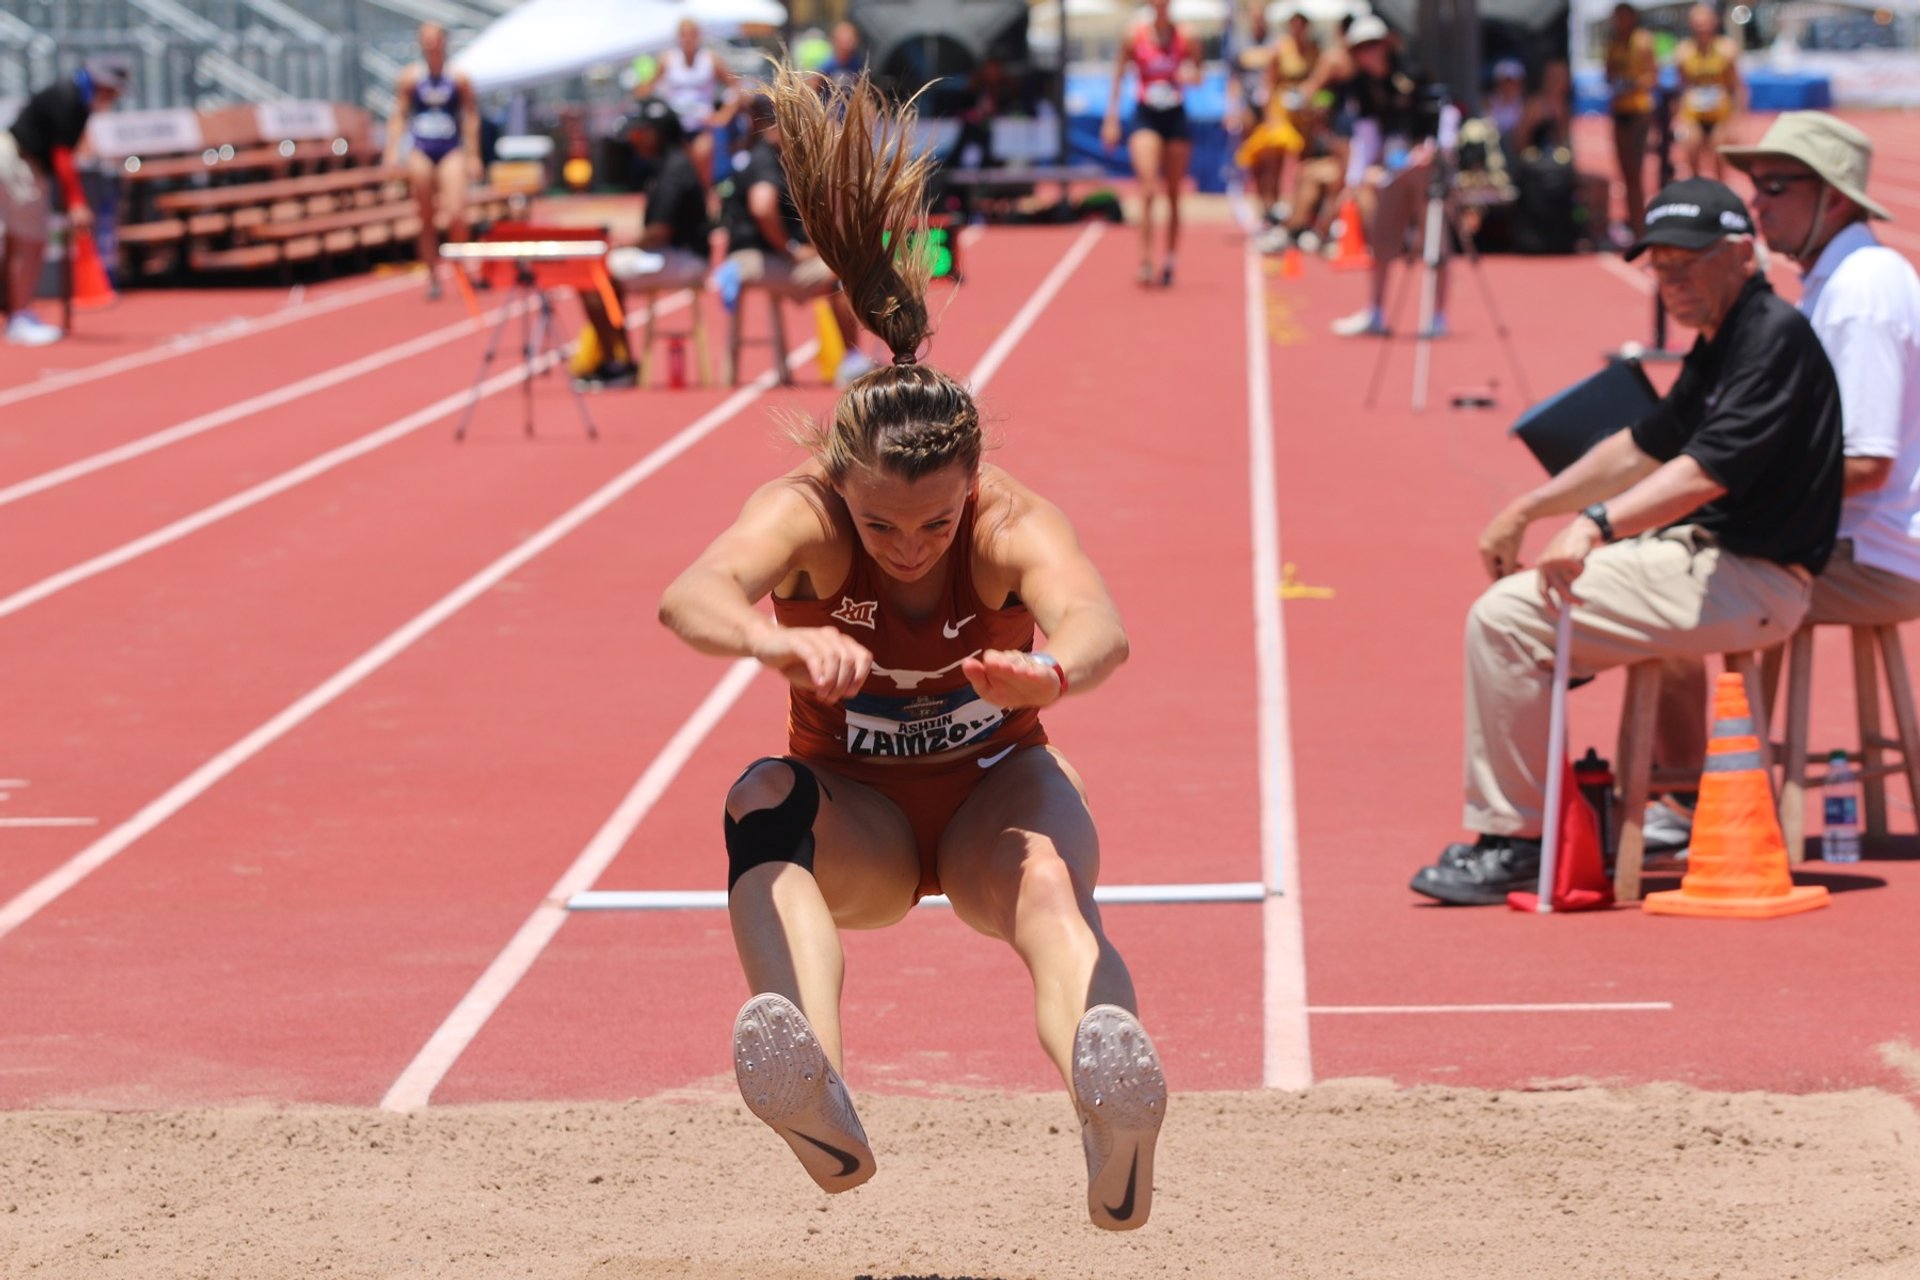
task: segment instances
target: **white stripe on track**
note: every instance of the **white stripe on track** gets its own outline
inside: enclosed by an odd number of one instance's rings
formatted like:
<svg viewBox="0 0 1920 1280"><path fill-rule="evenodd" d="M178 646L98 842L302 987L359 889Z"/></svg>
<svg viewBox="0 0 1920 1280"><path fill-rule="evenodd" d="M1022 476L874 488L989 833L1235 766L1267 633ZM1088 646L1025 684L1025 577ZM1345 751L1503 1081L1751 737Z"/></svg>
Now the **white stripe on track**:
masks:
<svg viewBox="0 0 1920 1280"><path fill-rule="evenodd" d="M465 319L390 348L201 415L124 444L0 488L1 507L247 417L270 410L365 375L480 331L484 324L497 320L505 307L476 318Z"/></svg>
<svg viewBox="0 0 1920 1280"><path fill-rule="evenodd" d="M1258 719L1257 763L1260 785L1260 832L1264 878L1270 892L1263 906L1262 1083L1267 1088L1304 1089L1313 1082L1306 1004L1306 966L1300 894L1299 853L1283 620L1277 591L1282 580L1264 277L1259 257L1250 244L1244 254L1254 633Z"/></svg>
<svg viewBox="0 0 1920 1280"><path fill-rule="evenodd" d="M589 889L625 846L632 832L663 795L706 736L717 726L758 674L761 666L751 658L734 661L725 675L661 749L626 796L555 885L389 1089L379 1105L383 1110L406 1112L425 1107L438 1084L551 941L567 918L569 900Z"/></svg>
<svg viewBox="0 0 1920 1280"><path fill-rule="evenodd" d="M0 908L0 939L6 936L146 834L151 832L201 795L397 657L445 621L687 451L775 384L770 371L682 430L590 495L368 650L332 676L197 769ZM794 358L809 359L815 343L807 343ZM520 376L518 368L491 381Z"/></svg>
<svg viewBox="0 0 1920 1280"><path fill-rule="evenodd" d="M131 541L43 579L0 600L0 618L6 618L67 589L165 547L413 433L462 409L473 395L470 389L448 395L424 408L229 497ZM479 389L482 399L519 385L526 365L520 364L487 380ZM549 352L535 362L542 369L560 357Z"/></svg>
<svg viewBox="0 0 1920 1280"><path fill-rule="evenodd" d="M99 819L88 817L30 817L12 818L0 817L0 829L79 827L97 825Z"/></svg>
<svg viewBox="0 0 1920 1280"><path fill-rule="evenodd" d="M569 894L544 900L395 1082L380 1105L388 1111L413 1111L427 1106L434 1091L501 1004L528 973L565 918ZM665 788L648 792L644 805L637 799L653 777L671 780L721 718L707 713L723 699L720 715L739 695L726 696L729 681L749 679L758 665L746 658L734 662L727 674L650 763L631 793L561 879L581 891L591 888L592 878L574 873L598 861L607 841L623 848ZM968 386L978 395L1091 249L1105 227L1097 223L1088 227L1049 273L967 377Z"/></svg>
<svg viewBox="0 0 1920 1280"><path fill-rule="evenodd" d="M142 368L264 332L268 332L418 286L417 281L402 277L344 290L312 302L290 306L261 317L244 320L201 333L183 335L156 346L94 364L45 376L34 382L0 391L0 408L135 369Z"/></svg>
<svg viewBox="0 0 1920 1280"><path fill-rule="evenodd" d="M1493 1003L1485 1004L1322 1006L1308 1006L1307 1013L1314 1015L1383 1015L1590 1012L1641 1012L1672 1011L1674 1006L1670 1001L1642 1002Z"/></svg>
<svg viewBox="0 0 1920 1280"><path fill-rule="evenodd" d="M205 508L0 599L0 619L13 615L66 589L160 549L399 440L463 409L473 396L472 388L449 394L426 407ZM523 362L483 382L479 389L482 400L519 384L527 367ZM535 361L536 373L560 359L557 352L547 352ZM661 305L661 313L671 312L686 303L682 300Z"/></svg>
<svg viewBox="0 0 1920 1280"><path fill-rule="evenodd" d="M1263 902L1269 895L1263 881L1174 884L1127 884L1095 886L1094 899L1102 905L1238 904ZM557 898L570 911L700 910L725 909L728 895L722 890L675 890L635 891L603 890L574 892ZM919 900L919 908L950 908L951 902L946 895L930 895Z"/></svg>

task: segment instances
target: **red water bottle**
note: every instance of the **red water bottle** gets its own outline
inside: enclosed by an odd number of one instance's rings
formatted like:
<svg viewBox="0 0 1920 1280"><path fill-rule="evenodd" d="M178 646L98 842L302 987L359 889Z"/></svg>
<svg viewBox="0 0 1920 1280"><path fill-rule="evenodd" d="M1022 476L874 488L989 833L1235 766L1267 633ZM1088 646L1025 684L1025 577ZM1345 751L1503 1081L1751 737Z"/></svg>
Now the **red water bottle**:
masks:
<svg viewBox="0 0 1920 1280"><path fill-rule="evenodd" d="M685 388L686 382L686 366L684 340L676 335L669 338L668 347L668 384L670 388L677 389Z"/></svg>
<svg viewBox="0 0 1920 1280"><path fill-rule="evenodd" d="M1616 815L1614 811L1615 779L1608 761L1598 756L1597 751L1590 746L1583 757L1573 764L1575 783L1596 815L1603 859L1610 861L1614 852Z"/></svg>

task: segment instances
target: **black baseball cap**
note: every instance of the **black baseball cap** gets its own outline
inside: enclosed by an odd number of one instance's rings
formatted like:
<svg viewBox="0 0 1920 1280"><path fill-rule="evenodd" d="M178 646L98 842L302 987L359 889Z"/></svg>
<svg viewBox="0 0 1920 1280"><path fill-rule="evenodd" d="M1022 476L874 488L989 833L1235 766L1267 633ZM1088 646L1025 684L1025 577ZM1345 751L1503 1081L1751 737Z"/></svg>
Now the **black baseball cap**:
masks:
<svg viewBox="0 0 1920 1280"><path fill-rule="evenodd" d="M1652 245L1667 245L1695 251L1708 248L1727 235L1754 235L1754 224L1743 202L1732 189L1719 181L1692 178L1673 182L1659 192L1650 203L1645 216L1643 233L1625 255L1631 261Z"/></svg>

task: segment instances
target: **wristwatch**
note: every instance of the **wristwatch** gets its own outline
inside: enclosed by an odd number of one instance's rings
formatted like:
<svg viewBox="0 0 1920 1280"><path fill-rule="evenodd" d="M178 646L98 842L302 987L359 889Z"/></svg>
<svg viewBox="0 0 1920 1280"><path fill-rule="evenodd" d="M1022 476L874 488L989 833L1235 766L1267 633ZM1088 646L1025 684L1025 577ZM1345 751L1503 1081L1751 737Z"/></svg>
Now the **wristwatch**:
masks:
<svg viewBox="0 0 1920 1280"><path fill-rule="evenodd" d="M1595 524L1600 533L1603 543L1611 543L1617 539L1604 503L1595 503L1585 508L1581 514Z"/></svg>

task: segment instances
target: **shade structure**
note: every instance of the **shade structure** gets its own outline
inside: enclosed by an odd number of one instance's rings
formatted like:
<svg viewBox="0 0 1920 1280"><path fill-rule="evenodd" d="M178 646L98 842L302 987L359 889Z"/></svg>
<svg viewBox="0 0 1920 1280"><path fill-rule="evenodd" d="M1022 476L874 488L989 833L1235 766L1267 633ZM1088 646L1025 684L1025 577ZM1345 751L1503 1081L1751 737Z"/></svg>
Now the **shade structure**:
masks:
<svg viewBox="0 0 1920 1280"><path fill-rule="evenodd" d="M455 68L467 74L479 92L521 88L577 75L595 66L621 63L645 53L657 52L674 44L680 21L692 17L710 38L728 38L749 27L778 27L786 22L786 8L775 0L527 0L488 27L452 61Z"/></svg>

